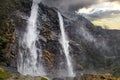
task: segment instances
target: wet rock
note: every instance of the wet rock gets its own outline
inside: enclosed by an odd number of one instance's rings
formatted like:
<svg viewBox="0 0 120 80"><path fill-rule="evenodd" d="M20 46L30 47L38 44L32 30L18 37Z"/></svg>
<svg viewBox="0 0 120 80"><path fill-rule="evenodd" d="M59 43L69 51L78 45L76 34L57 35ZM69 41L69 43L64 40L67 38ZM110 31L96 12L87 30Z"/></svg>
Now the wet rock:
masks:
<svg viewBox="0 0 120 80"><path fill-rule="evenodd" d="M74 71L77 72L83 71L84 73L97 72L104 72L108 69L110 70L115 66L119 65L120 61L119 55L120 49L120 42L119 44L120 38L120 31L116 30L106 30L99 27L95 27L92 23L83 17L79 15L75 14L71 14L61 13L64 19L65 29L69 39L70 49L70 54L72 58L72 62L74 66ZM7 66L11 66L12 64L12 67L16 68L16 64L18 53L18 48L20 48L18 44L19 40L22 39L23 35L26 31L27 19L29 17L32 3L32 0L5 0L0 3L0 8L3 10L0 10L0 24L1 22L0 29L0 64L6 64ZM38 42L35 43L38 48L42 47L43 57L42 56L44 66L45 66L47 73L51 74L52 75L59 75L60 69L67 69L65 56L63 52L62 48L60 44L60 29L58 17L57 13L57 9L53 8L50 8L40 3L39 6L39 14L37 23L38 27L38 31L40 32L39 36L40 38ZM12 45L14 42L14 46ZM15 33L15 35L12 34ZM22 17L25 16L27 17ZM5 53L4 55L2 54Z"/></svg>
<svg viewBox="0 0 120 80"><path fill-rule="evenodd" d="M13 74L11 75L13 76L8 79L5 80L49 80L47 78L41 77L38 76L38 77L29 76L29 75L26 76L18 74Z"/></svg>
<svg viewBox="0 0 120 80"><path fill-rule="evenodd" d="M96 75L92 74L86 74L82 76L82 80L120 80L114 77L113 78L111 74L100 74Z"/></svg>

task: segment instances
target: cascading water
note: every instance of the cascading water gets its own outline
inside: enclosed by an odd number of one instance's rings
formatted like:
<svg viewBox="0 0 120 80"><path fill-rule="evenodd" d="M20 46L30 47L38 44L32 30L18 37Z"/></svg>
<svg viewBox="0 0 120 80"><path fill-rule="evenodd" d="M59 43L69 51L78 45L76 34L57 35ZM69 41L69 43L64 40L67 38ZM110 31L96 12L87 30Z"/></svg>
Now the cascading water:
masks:
<svg viewBox="0 0 120 80"><path fill-rule="evenodd" d="M61 16L60 12L58 12L59 22L61 33L61 37L60 42L61 44L66 57L67 64L68 70L68 76L73 77L75 76L73 69L73 68L70 55L69 54L69 41L68 40L65 32L63 19L62 14Z"/></svg>
<svg viewBox="0 0 120 80"><path fill-rule="evenodd" d="M40 63L40 59L42 56L41 49L39 48L37 48L36 43L38 41L38 37L39 33L37 30L37 24L38 8L38 4L39 4L41 0L33 0L33 3L31 9L31 14L29 20L28 19L27 31L26 31L22 40L21 39L19 43L22 47L23 48L19 50L19 54L18 71L19 72L22 74L27 75L38 76L42 76L46 75L46 74L41 62Z"/></svg>

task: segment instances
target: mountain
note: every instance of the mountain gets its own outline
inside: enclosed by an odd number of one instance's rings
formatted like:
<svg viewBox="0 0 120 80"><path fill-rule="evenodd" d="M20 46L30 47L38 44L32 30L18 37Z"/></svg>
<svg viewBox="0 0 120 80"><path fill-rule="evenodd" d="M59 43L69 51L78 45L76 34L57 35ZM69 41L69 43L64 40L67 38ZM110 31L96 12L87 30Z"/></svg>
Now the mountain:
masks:
<svg viewBox="0 0 120 80"><path fill-rule="evenodd" d="M99 26L95 26L89 21L85 18L81 16L76 14L72 14L64 13L61 12L62 15L64 20L64 24L67 36L68 36L70 48L70 53L75 73L78 75L82 74L101 73L111 73L117 75L119 75L120 61L119 57L120 45L119 40L120 42L120 31L118 30L111 30L103 29ZM19 54L19 48L23 48L19 46L19 41L23 36L26 30L27 23L28 17L29 19L31 9L32 1L26 0L28 1L22 0L3 0L5 1L0 1L0 64L3 66L14 68L17 73L17 61ZM43 56L43 63L47 72L50 76L54 76L52 75L58 76L59 74L60 73L56 70L59 68L64 69L68 68L65 66L66 62L64 54L60 52L62 48L60 45L59 38L60 40L60 30L59 21L57 13L58 10L55 8L51 8L41 3L39 5L39 13L38 20L37 22L39 27L37 29L39 32L39 42L41 43ZM35 44L39 47L39 45Z"/></svg>

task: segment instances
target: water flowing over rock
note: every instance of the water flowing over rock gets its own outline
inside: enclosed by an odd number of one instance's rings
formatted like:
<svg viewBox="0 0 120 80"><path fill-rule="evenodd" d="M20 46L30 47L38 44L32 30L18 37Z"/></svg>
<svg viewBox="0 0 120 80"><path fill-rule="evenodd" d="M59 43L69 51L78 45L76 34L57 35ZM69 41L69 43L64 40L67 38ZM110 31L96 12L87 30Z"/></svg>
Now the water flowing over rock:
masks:
<svg viewBox="0 0 120 80"><path fill-rule="evenodd" d="M16 66L17 58L19 63L19 61L18 57L20 58L18 49L19 50L29 52L28 54L24 56L25 61L26 59L32 49L33 48L35 48L35 54L37 49L37 54L39 58L37 58L37 61L39 61L39 65L36 66L43 66L43 72L46 72L48 76L53 78L56 79L56 77L61 77L63 78L67 76L66 73L68 69L66 58L62 47L60 41L61 36L61 32L59 22L59 18L55 8L51 8L46 6L41 3L38 4L38 14L37 18L35 22L36 23L35 28L30 31L32 31L32 35L38 35L36 36L30 36L26 38L28 39L24 39L24 35L28 36L29 34L28 28L30 28L28 25L30 17L32 2L32 0L3 0L4 4L1 9L1 13L4 12L4 14L1 14L2 19L1 24L3 32L2 33L6 32L8 33L3 35L5 36L0 37L0 41L1 39L3 41L2 46L3 48L7 43L7 48L9 48L8 53L7 51L5 55L1 53L0 58L0 63L5 65L10 66L16 69L17 64ZM69 54L71 58L72 66L74 66L74 73L78 76L85 73L89 74L90 73L103 73L108 71L112 73L117 73L114 71L118 71L120 66L120 53L119 55L120 49L120 42L119 44L120 38L120 31L118 30L109 30L94 26L92 23L83 17L79 15L75 14L71 14L61 13L62 16L64 20L64 28L68 38L69 38ZM12 32L13 33L14 31L16 38L13 37L14 41L14 46L10 47L11 46L8 41L12 42L12 38L4 38L6 35L12 37L10 33ZM35 66L36 62L36 58L33 54L31 60L32 61L28 64L31 64L29 67ZM13 10L13 7L4 9L8 2L11 2L16 4L13 6L17 7ZM11 23L14 27L14 30L10 29ZM19 44L17 43L21 41L28 41L28 43L26 42L20 42L23 44ZM29 44L30 49L25 47L29 47L25 44ZM33 41L32 47L33 46L32 48L30 46ZM32 64L33 60L35 60L34 64ZM34 37L31 42L31 37ZM3 15L7 14L7 17ZM6 25L8 26L3 28ZM41 54L42 52L42 56L41 58ZM37 3L36 1L35 4ZM38 72L40 71L39 69Z"/></svg>
<svg viewBox="0 0 120 80"><path fill-rule="evenodd" d="M61 13L62 16L64 20L64 26L65 32L67 35L69 39L69 54L71 58L72 66L74 66L74 70L75 74L79 75L82 73L89 73L104 72L106 67L108 67L108 64L105 63L111 58L108 57L112 57L114 52L110 50L112 49L111 48L108 43L110 37L107 34L108 30L104 30L98 27L95 28L93 24L83 17L78 15L72 14ZM52 77L65 77L68 69L67 62L63 49L60 42L61 35L61 31L60 29L58 13L57 13L55 8L50 8L42 4L39 4L38 12L37 27L38 25L37 30L39 34L37 37L38 38L39 38L37 42L36 41L36 46L40 49L41 49L42 56L41 60L45 70L47 74L47 76ZM27 28L25 27L27 24L27 20L17 15L14 15L13 20L14 24L15 22L17 37L18 35L18 40L22 38L24 32L25 35L25 33ZM28 15L29 12L23 11L22 14ZM26 7L24 7L24 9L30 11L30 9ZM117 62L116 62L117 64L119 63ZM22 24L17 24L20 23ZM107 45L107 49L106 47Z"/></svg>
<svg viewBox="0 0 120 80"><path fill-rule="evenodd" d="M19 44L21 47L19 51L18 64L18 72L20 72L22 74L27 75L42 76L46 75L46 74L42 65L41 58L42 56L41 47L38 48L36 45L36 41L37 42L39 38L38 39L39 32L37 30L37 24L38 8L39 8L38 5L40 1L38 0L33 0L33 4L32 5L30 18L29 18L26 32L25 32L23 37L20 41L19 39Z"/></svg>
<svg viewBox="0 0 120 80"><path fill-rule="evenodd" d="M68 76L72 77L76 76L75 75L73 71L73 66L71 61L71 57L69 53L69 39L68 41L67 36L65 32L64 25L64 21L62 15L61 16L60 12L58 12L59 22L61 33L61 37L60 42L63 48L63 50L65 54L68 68Z"/></svg>

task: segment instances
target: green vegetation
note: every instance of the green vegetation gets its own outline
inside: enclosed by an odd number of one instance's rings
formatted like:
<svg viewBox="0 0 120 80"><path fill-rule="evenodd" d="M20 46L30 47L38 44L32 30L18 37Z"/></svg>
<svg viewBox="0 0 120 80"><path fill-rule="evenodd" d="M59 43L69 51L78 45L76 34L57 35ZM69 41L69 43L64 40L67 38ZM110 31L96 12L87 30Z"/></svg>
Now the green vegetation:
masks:
<svg viewBox="0 0 120 80"><path fill-rule="evenodd" d="M101 30L103 28L100 26L94 25L93 27L93 31Z"/></svg>
<svg viewBox="0 0 120 80"><path fill-rule="evenodd" d="M0 72L0 80L3 80L8 78L12 76L7 72Z"/></svg>
<svg viewBox="0 0 120 80"><path fill-rule="evenodd" d="M3 69L1 67L0 69L0 80L4 80L10 77L11 77L11 75Z"/></svg>
<svg viewBox="0 0 120 80"><path fill-rule="evenodd" d="M115 65L117 66L113 67L112 72L113 76L118 77L120 77L120 65Z"/></svg>
<svg viewBox="0 0 120 80"><path fill-rule="evenodd" d="M39 80L49 80L43 77Z"/></svg>

